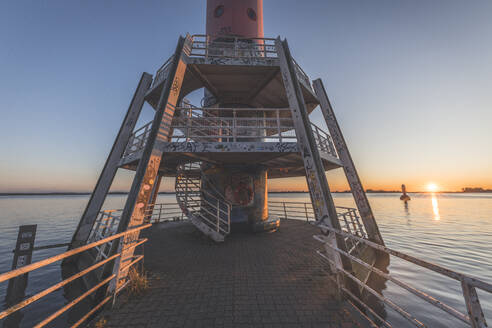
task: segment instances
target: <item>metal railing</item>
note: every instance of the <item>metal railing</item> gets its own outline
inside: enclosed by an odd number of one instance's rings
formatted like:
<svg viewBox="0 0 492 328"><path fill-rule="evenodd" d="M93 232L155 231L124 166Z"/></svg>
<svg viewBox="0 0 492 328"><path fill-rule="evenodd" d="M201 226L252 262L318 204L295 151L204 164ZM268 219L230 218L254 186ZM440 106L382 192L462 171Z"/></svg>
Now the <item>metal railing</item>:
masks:
<svg viewBox="0 0 492 328"><path fill-rule="evenodd" d="M0 320L45 297L51 293L92 272L109 262L120 258L123 251L134 248L146 242L148 239L139 239L125 244L123 241L125 236L138 232L143 229L150 227L150 223L142 226L135 227L123 232L102 239L48 258L22 267L2 274L0 274L0 283L4 282L54 263L95 248L117 239L121 239L122 249L120 252L95 263L89 267L47 288L12 306L0 313ZM37 328L45 326L74 306L94 293L102 287L108 284L123 279L118 274L128 269L143 258L143 255L139 255L126 259L129 263L116 262L119 266L115 273L97 283L97 284L52 314L48 316L34 326ZM112 295L108 295L75 323L70 327L78 327L82 324L93 314L116 295L122 288L113 291ZM124 279L129 279L125 274Z"/></svg>
<svg viewBox="0 0 492 328"><path fill-rule="evenodd" d="M319 150L326 153L338 158L338 156L331 136L313 123L311 123L312 129L316 144L317 144Z"/></svg>
<svg viewBox="0 0 492 328"><path fill-rule="evenodd" d="M391 256L393 256L416 265L420 267L458 281L461 285L465 304L468 314L463 313L456 309L435 298L399 279L390 274L386 273L354 256L338 248L328 241L327 237L322 235L313 236L314 238L323 243L333 251L338 253L361 265L380 277L390 281L421 299L474 328L478 328L487 327L476 289L492 293L492 285L478 279L417 258L375 243L361 237L321 224L318 226L335 234L348 238ZM318 254L328 261L338 274L340 274L355 282L361 289L366 291L388 306L416 327L426 327L423 323L392 300L371 288L363 281L359 279L352 273L339 266L325 253L318 251ZM343 279L336 279L332 277L342 291L372 314L386 327L391 327L391 324L380 316L367 304L348 290L345 286L340 284Z"/></svg>
<svg viewBox="0 0 492 328"><path fill-rule="evenodd" d="M123 156L124 157L131 155L137 152L145 147L147 140L149 136L152 124L152 121L149 122L132 133L131 135Z"/></svg>
<svg viewBox="0 0 492 328"><path fill-rule="evenodd" d="M221 235L226 235L230 233L230 219L231 205L223 199L221 197L201 188L201 162L195 162L178 165L178 173L175 182L176 199L185 215L192 218L196 218Z"/></svg>
<svg viewBox="0 0 492 328"><path fill-rule="evenodd" d="M145 218L145 222L155 224L165 222L171 222L184 220L186 217L182 212L181 208L177 202L167 202L163 203L157 203L153 205L149 205L145 213L146 214Z"/></svg>
<svg viewBox="0 0 492 328"><path fill-rule="evenodd" d="M193 35L192 38L190 56L195 57L203 57L207 58L214 57L239 58L278 58L277 51L275 45L275 39L271 38L254 38L226 37L222 38L218 37L213 37L209 35Z"/></svg>
<svg viewBox="0 0 492 328"><path fill-rule="evenodd" d="M275 38L252 38L213 36L197 34L192 36L187 35L187 41L185 44L185 53L190 57L199 57L207 59L212 58L251 59L266 60L278 59L278 53L275 44ZM152 85L150 89L152 90L166 79L172 62L173 56L171 56L156 72ZM294 59L294 67L297 75L301 83L305 85L308 89L313 90L308 76L297 62Z"/></svg>
<svg viewBox="0 0 492 328"><path fill-rule="evenodd" d="M172 122L172 126L175 130L171 140L175 142L188 141L231 142L252 141L275 142L295 141L296 139L293 122L290 116L290 109L285 108L191 108L179 107L175 116ZM177 129L181 134L176 133Z"/></svg>
<svg viewBox="0 0 492 328"><path fill-rule="evenodd" d="M123 209L114 209L112 210L105 210L101 211L95 221L87 242L95 242L111 236L115 234L120 220ZM145 210L144 223L148 223L155 224L163 222L178 221L183 220L185 217L178 203L176 202L149 204ZM98 252L95 259L106 258L111 247L112 241L108 242L109 243L94 247Z"/></svg>
<svg viewBox="0 0 492 328"><path fill-rule="evenodd" d="M316 220L314 211L311 202L296 202L274 201L268 201L269 215L272 215L288 219L294 219L310 221L314 221ZM338 217L342 230L350 234L364 238L367 238L367 233L364 226L361 221L357 209L353 208L337 206L336 208Z"/></svg>
<svg viewBox="0 0 492 328"><path fill-rule="evenodd" d="M171 137L171 142L273 142L277 143L292 142L298 142L289 108L203 108L191 106L177 108L171 124L173 133ZM136 153L145 147L150 131L153 122L149 122L132 133L124 153L123 158ZM313 123L311 122L314 139L319 150L338 158L331 136Z"/></svg>
<svg viewBox="0 0 492 328"><path fill-rule="evenodd" d="M296 74L300 82L304 84L308 89L312 90L312 86L310 80L308 76L305 72L293 57L292 60L293 58L294 67L296 71Z"/></svg>
<svg viewBox="0 0 492 328"><path fill-rule="evenodd" d="M166 62L157 70L151 86L151 89L165 80L169 72L169 70L171 66L174 55L173 55L169 58L168 58Z"/></svg>

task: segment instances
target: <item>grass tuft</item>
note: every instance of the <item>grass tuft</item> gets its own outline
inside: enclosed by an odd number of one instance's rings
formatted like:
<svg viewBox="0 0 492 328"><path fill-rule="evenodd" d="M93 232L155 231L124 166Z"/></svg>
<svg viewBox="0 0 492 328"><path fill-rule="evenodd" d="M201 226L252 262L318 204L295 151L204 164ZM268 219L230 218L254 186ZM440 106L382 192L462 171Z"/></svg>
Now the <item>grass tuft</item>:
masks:
<svg viewBox="0 0 492 328"><path fill-rule="evenodd" d="M149 280L146 273L135 268L131 268L128 274L128 277L130 280L128 288L130 294L136 296L140 296L144 294L147 290L149 287Z"/></svg>
<svg viewBox="0 0 492 328"><path fill-rule="evenodd" d="M101 317L95 324L95 328L104 328L106 326L107 322L107 320L103 317Z"/></svg>

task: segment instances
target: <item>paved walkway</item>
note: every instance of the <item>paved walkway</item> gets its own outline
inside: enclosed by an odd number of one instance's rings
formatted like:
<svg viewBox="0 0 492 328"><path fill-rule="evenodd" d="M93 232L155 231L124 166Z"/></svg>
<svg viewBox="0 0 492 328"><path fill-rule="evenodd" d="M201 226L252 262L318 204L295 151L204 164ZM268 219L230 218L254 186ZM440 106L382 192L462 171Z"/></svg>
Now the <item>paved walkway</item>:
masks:
<svg viewBox="0 0 492 328"><path fill-rule="evenodd" d="M116 308L106 314L107 322L106 327L367 327L360 314L347 303L338 303L335 299L335 287L324 270L326 265L313 250L321 245L311 237L319 231L305 222L292 220L283 220L279 231L271 233L246 233L230 235L224 244L215 244L204 237L188 222L158 224L146 233L149 239L145 247L145 267L150 276L150 289L141 297L129 299L119 298Z"/></svg>

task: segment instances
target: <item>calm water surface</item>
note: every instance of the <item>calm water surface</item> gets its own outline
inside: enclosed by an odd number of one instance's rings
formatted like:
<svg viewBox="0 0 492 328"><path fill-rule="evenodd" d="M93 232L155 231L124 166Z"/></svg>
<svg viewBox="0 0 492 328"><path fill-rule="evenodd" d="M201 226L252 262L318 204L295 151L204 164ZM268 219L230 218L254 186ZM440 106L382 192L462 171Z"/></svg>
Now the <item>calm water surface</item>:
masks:
<svg viewBox="0 0 492 328"><path fill-rule="evenodd" d="M405 205L396 194L369 194L368 196L384 239L387 246L458 271L479 277L492 284L492 194L411 194L412 200ZM0 272L9 271L12 264L12 249L14 248L19 224L38 224L36 246L65 242L69 241L88 200L88 196L18 196L16 197L0 197ZM391 274L423 290L429 294L464 312L465 310L460 284L453 280L414 266L401 260L392 258L388 268ZM430 327L465 327L462 323L448 318L449 316L434 308L388 281L382 294L394 300ZM21 327L28 327L63 306L65 302L62 289L51 294L46 300L30 305L25 312ZM59 262L30 273L27 295L31 295L61 280ZM478 291L479 295L489 326L492 322L492 295ZM271 199L291 201L308 201L308 194L270 194ZM125 196L108 196L104 208L120 208L124 205ZM52 249L34 252L33 262L61 253L64 249ZM336 205L354 207L353 198L348 194L334 194ZM410 326L388 309L388 318L393 322L395 327L405 327ZM3 303L7 284L0 284L0 298ZM159 201L174 200L174 195L159 195ZM66 326L67 317L63 317L54 324L60 327Z"/></svg>

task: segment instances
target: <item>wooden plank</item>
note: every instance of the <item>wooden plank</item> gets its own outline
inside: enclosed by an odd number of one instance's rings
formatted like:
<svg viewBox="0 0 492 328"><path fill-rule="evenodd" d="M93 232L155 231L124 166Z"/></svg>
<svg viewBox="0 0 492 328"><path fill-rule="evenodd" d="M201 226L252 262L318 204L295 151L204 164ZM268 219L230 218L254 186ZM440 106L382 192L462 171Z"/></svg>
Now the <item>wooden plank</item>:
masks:
<svg viewBox="0 0 492 328"><path fill-rule="evenodd" d="M72 239L69 249L75 248L86 243L97 216L100 211L113 180L128 142L139 116L144 103L145 95L152 82L152 75L147 73L143 73L115 141L87 205Z"/></svg>
<svg viewBox="0 0 492 328"><path fill-rule="evenodd" d="M326 123L334 143L340 159L343 164L344 171L358 209L369 237L369 239L383 246L384 242L378 227L371 208L354 164L340 128L337 121L332 107L321 79L318 79L313 82L314 88L320 102L320 106Z"/></svg>

